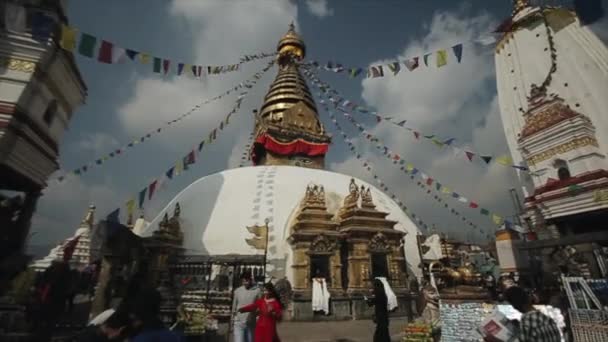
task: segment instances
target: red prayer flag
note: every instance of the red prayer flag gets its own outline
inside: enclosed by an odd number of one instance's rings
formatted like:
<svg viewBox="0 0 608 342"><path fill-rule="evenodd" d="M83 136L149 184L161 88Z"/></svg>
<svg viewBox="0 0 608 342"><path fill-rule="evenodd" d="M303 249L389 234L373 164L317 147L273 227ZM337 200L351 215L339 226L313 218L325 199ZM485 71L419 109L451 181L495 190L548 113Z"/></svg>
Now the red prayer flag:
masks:
<svg viewBox="0 0 608 342"><path fill-rule="evenodd" d="M102 40L98 56L98 61L103 63L112 64L112 52L113 44L104 40Z"/></svg>
<svg viewBox="0 0 608 342"><path fill-rule="evenodd" d="M163 62L163 69L165 74L167 74L169 69L170 64L170 60L164 59Z"/></svg>
<svg viewBox="0 0 608 342"><path fill-rule="evenodd" d="M470 201L469 206L471 208L478 208L478 204L472 201Z"/></svg>
<svg viewBox="0 0 608 342"><path fill-rule="evenodd" d="M472 160L475 155L474 153L469 151L465 151L465 153L466 155L470 162L471 160L472 162Z"/></svg>
<svg viewBox="0 0 608 342"><path fill-rule="evenodd" d="M150 182L148 194L149 200L151 199L155 191L157 184L157 182L159 181L155 180L151 183Z"/></svg>
<svg viewBox="0 0 608 342"><path fill-rule="evenodd" d="M426 184L430 186L431 184L432 186L433 181L434 180L430 177L426 180Z"/></svg>
<svg viewBox="0 0 608 342"><path fill-rule="evenodd" d="M396 154L395 154L393 158L395 160L400 160L400 156Z"/></svg>
<svg viewBox="0 0 608 342"><path fill-rule="evenodd" d="M414 134L416 139L419 139L420 135L420 132L415 131L413 132Z"/></svg>

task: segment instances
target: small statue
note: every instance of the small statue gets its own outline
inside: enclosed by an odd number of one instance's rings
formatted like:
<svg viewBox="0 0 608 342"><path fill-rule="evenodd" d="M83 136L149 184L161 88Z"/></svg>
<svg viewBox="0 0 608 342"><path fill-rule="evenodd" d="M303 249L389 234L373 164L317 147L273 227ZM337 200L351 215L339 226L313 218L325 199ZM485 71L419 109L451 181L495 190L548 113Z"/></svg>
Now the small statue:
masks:
<svg viewBox="0 0 608 342"><path fill-rule="evenodd" d="M318 201L323 204L324 204L325 200L325 194L324 187L322 186L320 186L317 196Z"/></svg>
<svg viewBox="0 0 608 342"><path fill-rule="evenodd" d="M174 211L174 217L178 218L180 216L181 210L179 202L177 202Z"/></svg>
<svg viewBox="0 0 608 342"><path fill-rule="evenodd" d="M169 222L168 213L165 212L165 213L161 222L159 226L160 226L161 230L167 230L169 226Z"/></svg>
<svg viewBox="0 0 608 342"><path fill-rule="evenodd" d="M369 207L374 207L373 201L370 189L369 186L365 191L363 187L362 188L361 192L362 206Z"/></svg>

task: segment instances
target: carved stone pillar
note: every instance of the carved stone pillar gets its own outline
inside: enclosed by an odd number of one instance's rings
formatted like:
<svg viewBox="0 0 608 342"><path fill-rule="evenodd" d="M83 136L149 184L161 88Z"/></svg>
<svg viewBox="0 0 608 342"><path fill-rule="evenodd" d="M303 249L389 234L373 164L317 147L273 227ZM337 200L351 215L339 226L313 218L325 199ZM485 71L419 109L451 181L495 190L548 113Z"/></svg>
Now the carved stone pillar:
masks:
<svg viewBox="0 0 608 342"><path fill-rule="evenodd" d="M293 253L293 261L292 266L294 273L294 282L293 287L295 291L303 291L309 288L308 280L309 278L309 258L307 254L308 249L305 243L298 243L294 246Z"/></svg>

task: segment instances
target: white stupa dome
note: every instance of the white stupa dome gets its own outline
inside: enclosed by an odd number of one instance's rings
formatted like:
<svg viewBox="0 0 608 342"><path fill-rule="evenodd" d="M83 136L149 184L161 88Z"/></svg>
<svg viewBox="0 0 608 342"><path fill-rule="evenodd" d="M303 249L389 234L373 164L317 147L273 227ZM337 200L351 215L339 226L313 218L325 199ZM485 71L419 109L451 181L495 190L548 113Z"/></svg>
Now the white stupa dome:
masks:
<svg viewBox="0 0 608 342"><path fill-rule="evenodd" d="M253 237L245 227L264 224L265 219L269 219L269 229L268 268L270 275L276 278L286 277L291 280L291 247L287 241L301 201L304 196L307 185L314 184L324 187L328 212L335 215L349 191L349 183L354 177L333 172L307 168L287 166L256 166L227 170L198 179L183 190L145 227L138 234L142 236L150 236L158 227L166 212L171 216L177 202L181 208L180 225L184 235L183 246L187 255L213 255L236 254L250 255L263 253L247 244L245 239ZM408 272L417 276L421 276L418 266L420 262L416 239L419 229L390 197L368 183L355 178L358 186L370 187L373 200L378 210L389 214L386 219L396 221L395 229L406 232L404 247L408 266Z"/></svg>

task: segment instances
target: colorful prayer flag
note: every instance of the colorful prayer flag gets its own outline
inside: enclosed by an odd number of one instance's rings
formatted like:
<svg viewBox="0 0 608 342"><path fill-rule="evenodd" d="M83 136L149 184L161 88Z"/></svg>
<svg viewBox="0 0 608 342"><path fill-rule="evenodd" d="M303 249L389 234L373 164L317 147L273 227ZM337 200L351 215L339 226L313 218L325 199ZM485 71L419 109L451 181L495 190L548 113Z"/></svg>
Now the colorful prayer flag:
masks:
<svg viewBox="0 0 608 342"><path fill-rule="evenodd" d="M31 31L32 37L35 40L43 42L48 40L55 26L55 23L53 18L40 11L35 11L32 16L32 27Z"/></svg>
<svg viewBox="0 0 608 342"><path fill-rule="evenodd" d="M151 56L149 54L145 53L139 53L139 59L142 64L148 64L150 61Z"/></svg>
<svg viewBox="0 0 608 342"><path fill-rule="evenodd" d="M447 64L447 51L442 49L442 50L437 51L437 62L436 60L437 67L441 67Z"/></svg>
<svg viewBox="0 0 608 342"><path fill-rule="evenodd" d="M61 41L60 43L62 48L70 52L74 50L76 46L76 40L77 30L66 25L62 24L62 31Z"/></svg>
<svg viewBox="0 0 608 342"><path fill-rule="evenodd" d="M82 33L81 36L78 51L81 55L91 58L92 58L94 54L94 50L96 43L97 39L93 36L86 33Z"/></svg>
<svg viewBox="0 0 608 342"><path fill-rule="evenodd" d="M165 76L168 73L170 64L170 60L164 59L163 62L163 69Z"/></svg>
<svg viewBox="0 0 608 342"><path fill-rule="evenodd" d="M506 156L502 156L496 159L496 161L500 164L505 166L509 166L509 165L513 164L513 160L510 157Z"/></svg>
<svg viewBox="0 0 608 342"><path fill-rule="evenodd" d="M412 71L416 69L419 65L419 57L414 57L414 58L404 61L405 66L407 67L409 71Z"/></svg>
<svg viewBox="0 0 608 342"><path fill-rule="evenodd" d="M153 72L158 73L162 72L161 71L161 59L157 57L154 57L153 70Z"/></svg>
<svg viewBox="0 0 608 342"><path fill-rule="evenodd" d="M131 216L134 214L135 200L133 199L131 199L126 202L127 213L130 217Z"/></svg>
<svg viewBox="0 0 608 342"><path fill-rule="evenodd" d="M104 63L111 64L112 62L112 52L113 44L107 41L103 40L102 39L101 45L99 50L98 59L99 62Z"/></svg>
<svg viewBox="0 0 608 342"><path fill-rule="evenodd" d="M178 63L177 74L178 76L181 75L184 68L184 63Z"/></svg>
<svg viewBox="0 0 608 342"><path fill-rule="evenodd" d="M117 64L115 63L120 63L124 62L126 53L125 49L117 46L113 46L112 61L112 63Z"/></svg>
<svg viewBox="0 0 608 342"><path fill-rule="evenodd" d="M156 187L158 182L159 181L155 180L149 185L148 190L148 198L150 201L156 189Z"/></svg>
<svg viewBox="0 0 608 342"><path fill-rule="evenodd" d="M503 219L502 217L495 214L493 214L492 217L492 219L496 225L500 225L502 223Z"/></svg>
<svg viewBox="0 0 608 342"><path fill-rule="evenodd" d="M462 44L457 44L452 47L452 49L456 58L458 63L460 63L462 58L463 46Z"/></svg>
<svg viewBox="0 0 608 342"><path fill-rule="evenodd" d="M146 192L148 188L147 187L145 188L139 192L139 208L141 209L143 208L143 204L145 200L146 194Z"/></svg>
<svg viewBox="0 0 608 342"><path fill-rule="evenodd" d="M468 161L472 161L472 160L475 155L475 153L469 151L465 151L465 153L467 157L470 160Z"/></svg>
<svg viewBox="0 0 608 342"><path fill-rule="evenodd" d="M480 158L482 158L486 164L489 164L491 162L492 158L492 156L480 156Z"/></svg>
<svg viewBox="0 0 608 342"><path fill-rule="evenodd" d="M425 66L428 66L428 57L432 55L431 53L428 53L424 55L423 58L423 59Z"/></svg>
<svg viewBox="0 0 608 342"><path fill-rule="evenodd" d="M126 49L126 55L133 61L134 61L136 57L139 53L139 52L134 50L128 49Z"/></svg>
<svg viewBox="0 0 608 342"><path fill-rule="evenodd" d="M398 62L393 62L395 63L388 64L388 68L393 72L394 76L398 74L400 71L400 63Z"/></svg>

